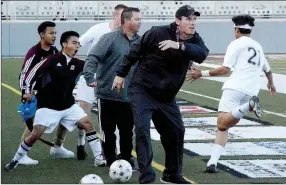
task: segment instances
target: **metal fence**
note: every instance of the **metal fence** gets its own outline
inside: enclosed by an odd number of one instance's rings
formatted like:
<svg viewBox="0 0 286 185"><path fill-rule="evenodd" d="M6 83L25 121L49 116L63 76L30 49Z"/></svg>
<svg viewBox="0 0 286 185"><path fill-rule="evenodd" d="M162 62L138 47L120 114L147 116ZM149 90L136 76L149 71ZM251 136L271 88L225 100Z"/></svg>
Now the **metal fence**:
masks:
<svg viewBox="0 0 286 185"><path fill-rule="evenodd" d="M162 20L173 19L175 12L180 6L188 4L194 7L201 12L202 18L209 19L228 18L238 14L250 14L255 17L264 18L286 18L286 1L1 1L1 19L4 20L80 20L104 20L112 18L112 13L114 6L121 3L130 6L137 7L141 10L142 16L145 20Z"/></svg>

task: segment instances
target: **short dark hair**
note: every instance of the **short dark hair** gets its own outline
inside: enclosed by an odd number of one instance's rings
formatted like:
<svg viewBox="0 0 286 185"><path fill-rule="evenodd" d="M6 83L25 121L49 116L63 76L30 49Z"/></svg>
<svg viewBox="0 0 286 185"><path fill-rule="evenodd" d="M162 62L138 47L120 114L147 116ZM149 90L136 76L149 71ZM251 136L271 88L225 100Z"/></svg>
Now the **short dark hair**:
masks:
<svg viewBox="0 0 286 185"><path fill-rule="evenodd" d="M232 17L232 20L235 25L235 26L248 24L249 26L253 27L255 26L254 21L255 23L255 18L252 17L252 16L245 14L241 15L239 15ZM245 34L249 34L251 33L251 29L238 28L240 32L240 33Z"/></svg>
<svg viewBox="0 0 286 185"><path fill-rule="evenodd" d="M117 4L119 5L116 5L114 9L117 10L124 9L124 10L128 8L126 5L122 4Z"/></svg>
<svg viewBox="0 0 286 185"><path fill-rule="evenodd" d="M38 27L38 29L37 29L39 34L43 32L44 33L46 31L47 27L54 27L57 25L53 22L49 21L44 21L46 22L42 22Z"/></svg>
<svg viewBox="0 0 286 185"><path fill-rule="evenodd" d="M121 24L123 25L125 23L125 19L126 19L130 20L132 17L132 12L139 12L141 11L137 8L133 7L129 7L123 11L121 15Z"/></svg>
<svg viewBox="0 0 286 185"><path fill-rule="evenodd" d="M79 33L78 33L74 31L68 31L64 32L61 36L60 41L60 43L63 48L63 43L68 41L69 38L73 36L75 36L79 38Z"/></svg>

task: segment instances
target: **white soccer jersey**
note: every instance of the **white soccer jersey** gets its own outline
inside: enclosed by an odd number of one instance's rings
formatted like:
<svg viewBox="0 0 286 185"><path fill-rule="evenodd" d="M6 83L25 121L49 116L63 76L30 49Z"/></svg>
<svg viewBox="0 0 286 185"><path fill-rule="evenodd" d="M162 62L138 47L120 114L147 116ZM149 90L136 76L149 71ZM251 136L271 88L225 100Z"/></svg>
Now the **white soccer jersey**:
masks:
<svg viewBox="0 0 286 185"><path fill-rule="evenodd" d="M83 47L88 47L88 54L89 52L92 48L98 41L101 36L107 33L112 31L109 26L109 23L100 23L93 26L85 33L79 38L80 44Z"/></svg>
<svg viewBox="0 0 286 185"><path fill-rule="evenodd" d="M231 89L239 91L244 93L250 96L258 95L260 88L260 75L262 71L270 72L270 68L269 64L265 57L262 47L259 43L249 37L244 36L231 42L228 47L225 55L224 60L223 66L229 67L234 70L228 80L223 85L222 89Z"/></svg>

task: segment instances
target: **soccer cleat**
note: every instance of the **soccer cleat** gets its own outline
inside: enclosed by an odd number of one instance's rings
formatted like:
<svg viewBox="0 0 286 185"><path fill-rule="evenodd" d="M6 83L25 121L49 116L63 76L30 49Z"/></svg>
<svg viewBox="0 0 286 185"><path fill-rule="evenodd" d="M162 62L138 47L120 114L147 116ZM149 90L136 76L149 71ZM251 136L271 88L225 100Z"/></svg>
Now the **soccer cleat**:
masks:
<svg viewBox="0 0 286 185"><path fill-rule="evenodd" d="M99 167L105 167L106 165L106 160L104 160L104 158L102 154L101 154L97 156L96 156L94 160L94 166Z"/></svg>
<svg viewBox="0 0 286 185"><path fill-rule="evenodd" d="M63 145L59 146L61 147L57 146L51 147L50 154L51 155L53 159L60 158L72 158L74 157L74 153L73 152L68 150L63 147Z"/></svg>
<svg viewBox="0 0 286 185"><path fill-rule="evenodd" d="M30 156L25 155L23 158L18 161L18 164L21 165L36 165L40 162L38 160L34 160L29 157Z"/></svg>
<svg viewBox="0 0 286 185"><path fill-rule="evenodd" d="M175 177L167 176L163 175L160 179L161 182L167 184L191 184L191 183L187 181L182 177Z"/></svg>
<svg viewBox="0 0 286 185"><path fill-rule="evenodd" d="M85 151L85 145L80 145L78 146L77 147L77 159L80 160L85 160L87 156L87 153Z"/></svg>
<svg viewBox="0 0 286 185"><path fill-rule="evenodd" d="M12 171L17 167L18 163L18 161L15 161L13 160L3 168L7 171Z"/></svg>
<svg viewBox="0 0 286 185"><path fill-rule="evenodd" d="M215 164L211 164L209 167L208 165L204 172L207 173L217 173L217 169Z"/></svg>
<svg viewBox="0 0 286 185"><path fill-rule="evenodd" d="M256 96L252 96L250 100L249 101L250 110L252 110L255 114L256 116L260 118L261 117L263 112L261 107L260 105L259 98Z"/></svg>

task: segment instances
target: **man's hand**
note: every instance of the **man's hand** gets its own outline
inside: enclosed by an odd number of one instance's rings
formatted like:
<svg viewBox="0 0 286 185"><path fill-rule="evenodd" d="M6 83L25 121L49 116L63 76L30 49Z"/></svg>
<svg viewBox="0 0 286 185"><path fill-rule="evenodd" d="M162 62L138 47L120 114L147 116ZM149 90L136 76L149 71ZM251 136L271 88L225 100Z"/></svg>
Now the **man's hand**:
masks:
<svg viewBox="0 0 286 185"><path fill-rule="evenodd" d="M95 82L91 83L87 86L92 87L96 87L97 83Z"/></svg>
<svg viewBox="0 0 286 185"><path fill-rule="evenodd" d="M119 95L121 88L124 88L125 83L124 85L125 80L126 79L118 76L116 76L113 83L111 90L114 90L114 88Z"/></svg>
<svg viewBox="0 0 286 185"><path fill-rule="evenodd" d="M23 95L23 99L27 100L25 101L30 101L32 97L32 94L28 93L27 93Z"/></svg>
<svg viewBox="0 0 286 185"><path fill-rule="evenodd" d="M191 78L195 80L201 77L202 77L202 75L201 70L197 69L193 69L190 74Z"/></svg>
<svg viewBox="0 0 286 185"><path fill-rule="evenodd" d="M268 83L267 86L270 91L270 94L273 96L277 95L276 94L276 86L275 88L274 84L272 84Z"/></svg>
<svg viewBox="0 0 286 185"><path fill-rule="evenodd" d="M170 40L167 40L163 41L159 43L159 47L162 51L166 50L170 48L177 49L179 49L179 46L177 42Z"/></svg>

